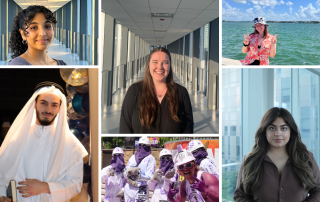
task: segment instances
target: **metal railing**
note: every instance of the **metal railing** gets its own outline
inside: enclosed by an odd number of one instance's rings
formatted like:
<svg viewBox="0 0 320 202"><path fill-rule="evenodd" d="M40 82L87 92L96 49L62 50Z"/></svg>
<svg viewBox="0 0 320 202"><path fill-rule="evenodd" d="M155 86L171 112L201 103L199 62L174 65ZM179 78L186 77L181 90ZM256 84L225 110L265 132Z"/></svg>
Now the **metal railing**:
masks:
<svg viewBox="0 0 320 202"><path fill-rule="evenodd" d="M70 48L71 46L70 40L71 38L70 34L70 30L68 30L67 33L67 48Z"/></svg>
<svg viewBox="0 0 320 202"><path fill-rule="evenodd" d="M8 46L8 53L12 53L12 51L11 47ZM10 40L11 32L9 32L8 35L8 40Z"/></svg>
<svg viewBox="0 0 320 202"><path fill-rule="evenodd" d="M2 55L1 53L1 58L0 58L2 61L6 60L5 55L5 36L3 33L1 36L1 51Z"/></svg>

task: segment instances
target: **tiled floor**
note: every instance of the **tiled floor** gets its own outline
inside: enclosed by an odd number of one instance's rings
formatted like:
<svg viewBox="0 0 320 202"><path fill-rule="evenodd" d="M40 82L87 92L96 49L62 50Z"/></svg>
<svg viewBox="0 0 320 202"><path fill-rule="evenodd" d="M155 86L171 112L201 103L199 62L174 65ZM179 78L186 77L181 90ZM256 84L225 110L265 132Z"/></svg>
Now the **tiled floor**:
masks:
<svg viewBox="0 0 320 202"><path fill-rule="evenodd" d="M191 90L191 83L184 82L174 73L174 81L179 84L187 88L191 100L193 112L194 124L194 133L201 134L219 134L219 110L213 110L207 109L207 98L202 94ZM102 109L102 116L101 123L102 131L101 129L102 134L115 133L119 133L119 124L121 109L122 102L125 96L126 89L121 89L114 93L112 99L113 105ZM133 83L137 81L142 79L144 75L144 70L142 70L131 82L127 82L127 86L129 86Z"/></svg>
<svg viewBox="0 0 320 202"><path fill-rule="evenodd" d="M79 56L75 53L71 53L71 50L66 48L65 49L65 45L63 45L56 39L54 39L48 49L48 53L49 57L56 59L62 60L68 65L89 65L88 61L83 61L79 60ZM0 61L0 65L7 65L9 61L5 61ZM8 57L9 60L11 59L11 54L9 54Z"/></svg>

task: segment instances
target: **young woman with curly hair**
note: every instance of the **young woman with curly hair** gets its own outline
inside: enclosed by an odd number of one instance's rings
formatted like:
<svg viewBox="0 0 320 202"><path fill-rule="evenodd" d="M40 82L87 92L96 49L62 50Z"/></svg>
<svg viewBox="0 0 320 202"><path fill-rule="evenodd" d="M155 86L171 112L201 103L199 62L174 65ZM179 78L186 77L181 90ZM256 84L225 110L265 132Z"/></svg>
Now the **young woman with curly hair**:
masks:
<svg viewBox="0 0 320 202"><path fill-rule="evenodd" d="M236 189L234 195L234 201L239 202L254 201L259 202L288 201L292 202L311 201L319 201L320 195L320 173L319 168L314 158L312 153L307 150L306 146L302 143L300 134L297 126L291 114L286 109L274 107L267 111L263 117L260 126L255 135L255 144L251 152L245 156L238 175L238 179Z"/></svg>
<svg viewBox="0 0 320 202"><path fill-rule="evenodd" d="M193 133L193 117L191 104L188 92L184 87L178 84L173 81L173 74L171 66L171 59L170 52L161 46L152 50L147 61L144 78L140 81L130 86L126 94L122 105L120 123L120 133Z"/></svg>
<svg viewBox="0 0 320 202"><path fill-rule="evenodd" d="M51 11L46 8L42 6L34 5L36 6L30 6L18 13L14 20L13 26L9 43L9 47L11 48L13 54L12 55L13 60L9 61L9 65L66 65L66 63L61 60L54 59L50 58L47 54L47 50L54 38L54 32L53 25L57 23L56 19Z"/></svg>

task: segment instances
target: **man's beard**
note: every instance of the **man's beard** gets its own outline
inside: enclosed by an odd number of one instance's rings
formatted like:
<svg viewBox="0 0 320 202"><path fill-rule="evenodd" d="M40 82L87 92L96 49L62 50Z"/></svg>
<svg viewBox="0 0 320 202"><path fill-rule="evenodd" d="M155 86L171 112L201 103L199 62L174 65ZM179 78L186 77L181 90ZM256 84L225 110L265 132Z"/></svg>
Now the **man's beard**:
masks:
<svg viewBox="0 0 320 202"><path fill-rule="evenodd" d="M49 120L41 120L40 117L40 113L36 108L36 115L37 119L42 126L47 126L52 124L55 119L57 115L55 115L51 121Z"/></svg>

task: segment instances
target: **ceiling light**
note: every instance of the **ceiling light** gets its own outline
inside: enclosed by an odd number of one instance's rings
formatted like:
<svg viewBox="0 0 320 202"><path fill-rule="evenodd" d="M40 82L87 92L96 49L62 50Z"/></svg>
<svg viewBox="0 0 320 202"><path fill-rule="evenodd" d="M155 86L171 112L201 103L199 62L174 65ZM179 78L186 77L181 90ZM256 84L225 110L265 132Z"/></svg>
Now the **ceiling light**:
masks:
<svg viewBox="0 0 320 202"><path fill-rule="evenodd" d="M175 13L151 13L151 16L154 17L160 17L169 18L173 18L174 14Z"/></svg>

